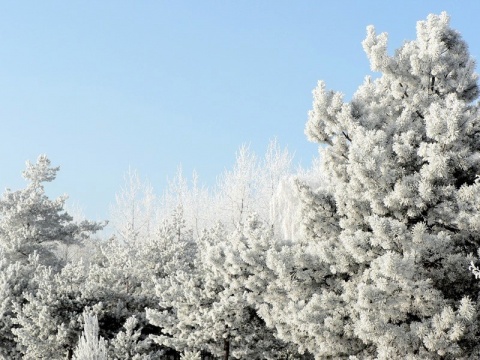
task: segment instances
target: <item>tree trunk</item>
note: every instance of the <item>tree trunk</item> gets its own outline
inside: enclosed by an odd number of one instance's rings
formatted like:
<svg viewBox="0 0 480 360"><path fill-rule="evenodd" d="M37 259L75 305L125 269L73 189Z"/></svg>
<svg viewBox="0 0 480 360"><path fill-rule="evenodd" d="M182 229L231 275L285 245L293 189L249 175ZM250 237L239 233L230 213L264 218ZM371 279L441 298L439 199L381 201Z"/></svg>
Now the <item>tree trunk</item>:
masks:
<svg viewBox="0 0 480 360"><path fill-rule="evenodd" d="M230 345L230 340L228 335L224 340L224 360L228 360L229 359Z"/></svg>

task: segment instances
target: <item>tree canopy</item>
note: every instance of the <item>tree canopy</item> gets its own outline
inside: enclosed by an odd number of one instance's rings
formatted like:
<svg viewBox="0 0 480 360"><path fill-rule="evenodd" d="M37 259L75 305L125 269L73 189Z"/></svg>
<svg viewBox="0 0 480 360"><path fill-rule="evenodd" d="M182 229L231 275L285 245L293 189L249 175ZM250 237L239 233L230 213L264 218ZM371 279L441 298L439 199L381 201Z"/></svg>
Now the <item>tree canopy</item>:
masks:
<svg viewBox="0 0 480 360"><path fill-rule="evenodd" d="M260 359L352 359L480 359L479 264L476 254L480 247L480 96L475 64L461 35L450 27L448 14L442 12L417 23L417 39L405 42L392 56L387 51L387 36L369 26L363 45L373 71L347 103L341 93L328 90L322 81L313 92L313 105L304 131L309 139L319 144L320 158L309 171L291 170L292 156L273 141L262 161L245 146L240 149L234 169L222 175L215 190L200 188L195 174L191 185L180 172L162 197L155 197L152 188L131 171L113 209L113 235L106 240L93 237L105 225L87 220L78 222L64 210L66 196L50 201L43 184L54 180L58 170L46 156L40 156L35 164L28 163L24 175L29 184L22 191L6 191L0 201L0 356L15 359L160 359L167 360ZM63 257L58 245L90 248L73 258Z"/></svg>

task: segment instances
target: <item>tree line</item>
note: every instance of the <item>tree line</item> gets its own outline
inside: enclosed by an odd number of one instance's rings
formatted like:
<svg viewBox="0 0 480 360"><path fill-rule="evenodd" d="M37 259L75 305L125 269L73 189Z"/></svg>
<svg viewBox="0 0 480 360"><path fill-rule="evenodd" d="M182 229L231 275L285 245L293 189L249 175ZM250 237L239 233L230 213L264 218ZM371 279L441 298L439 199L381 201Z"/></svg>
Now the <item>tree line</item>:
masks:
<svg viewBox="0 0 480 360"><path fill-rule="evenodd" d="M187 180L180 171L160 197L134 172L129 172L111 210L112 237L97 236L106 224L72 217L65 209L65 196L52 200L45 195L44 184L54 180L58 170L44 154L34 163L28 163L23 175L28 183L25 189L5 192L0 200L0 356L6 359L183 359L187 360L240 359L476 359L480 357L478 254L480 239L480 122L478 76L467 45L458 32L450 27L448 14L442 12L417 23L417 39L404 43L392 56L387 53L387 34L377 34L371 25L362 44L377 77L367 77L349 102L320 82L313 93L313 103L305 129L308 139L319 144L320 157L309 170L292 169L292 156L273 141L262 159L245 147L240 148L234 168L222 174L214 190L200 187L197 174Z"/></svg>

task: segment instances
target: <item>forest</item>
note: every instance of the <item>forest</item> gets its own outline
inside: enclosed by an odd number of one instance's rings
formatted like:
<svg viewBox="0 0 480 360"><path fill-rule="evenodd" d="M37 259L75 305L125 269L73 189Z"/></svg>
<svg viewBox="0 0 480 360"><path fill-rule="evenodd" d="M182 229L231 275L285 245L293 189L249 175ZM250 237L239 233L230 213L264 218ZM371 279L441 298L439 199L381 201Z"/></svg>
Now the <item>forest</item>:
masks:
<svg viewBox="0 0 480 360"><path fill-rule="evenodd" d="M179 172L160 196L134 170L127 173L108 220L113 234L104 236L105 222L90 221L67 211L64 196L50 200L44 186L55 179L59 170L45 154L27 164L23 176L27 182L25 189L4 192L0 200L0 359L65 359L88 360L125 359L195 360L234 359L270 360L351 359L480 359L479 301L480 263L480 112L478 79L473 58L459 32L451 28L448 14L442 13L417 22L417 36L389 55L386 33L377 34L371 25L362 44L375 76L366 78L348 103L341 93L328 90L321 80L313 92L313 102L304 131L308 139L319 144L319 156L309 169L293 169L293 156L274 140L260 158L245 145L238 150L234 167L221 175L215 188L200 187L196 173L190 178Z"/></svg>

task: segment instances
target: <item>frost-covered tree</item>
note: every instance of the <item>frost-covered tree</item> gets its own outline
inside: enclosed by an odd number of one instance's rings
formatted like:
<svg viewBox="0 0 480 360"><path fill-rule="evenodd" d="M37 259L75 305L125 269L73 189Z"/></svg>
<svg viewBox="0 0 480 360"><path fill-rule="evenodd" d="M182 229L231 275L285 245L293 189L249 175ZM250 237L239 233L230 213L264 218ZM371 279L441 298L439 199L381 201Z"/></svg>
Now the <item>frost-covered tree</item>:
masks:
<svg viewBox="0 0 480 360"><path fill-rule="evenodd" d="M242 226L238 227L236 231L230 234L218 229L207 234L203 258L207 268L217 277L222 285L222 291L218 293L216 307L225 307L225 313L233 311L227 324L227 328L230 332L230 336L234 339L232 352L235 358L242 359L306 359L297 352L297 346L291 343L287 343L278 339L271 323L266 324L265 319L259 315L261 308L267 302L264 297L274 296L280 291L284 291L283 284L278 284L278 276L267 266L266 259L268 252L273 249L279 250L291 242L275 240L272 227L261 222L257 214L251 214ZM229 308L224 305L232 303L236 304Z"/></svg>
<svg viewBox="0 0 480 360"><path fill-rule="evenodd" d="M201 316L203 301L207 307L207 298L202 292L202 269L199 261L197 245L192 239L192 231L188 229L180 207L173 215L170 221L164 223L159 234L156 246L164 257L164 262L159 262L155 270L155 289L157 304L146 310L147 318L151 324L160 328L161 334L152 337L155 342L163 346L173 349L178 352L193 351L189 356L201 349L208 350L209 344L203 339L198 331L190 331L194 329L191 324L192 319Z"/></svg>
<svg viewBox="0 0 480 360"><path fill-rule="evenodd" d="M245 145L240 148L236 155L236 161L232 170L226 170L219 178L212 202L213 206L212 214L216 220L221 222L227 229L234 231L238 224L243 224L250 214L256 213L263 222L276 229L277 234L287 235L290 229L286 224L285 220L291 218L291 214L286 215L285 210L287 210L285 195L290 198L288 193L290 189L288 180L292 173L292 166L293 157L287 149L282 149L275 138L269 144L264 157L259 157Z"/></svg>
<svg viewBox="0 0 480 360"><path fill-rule="evenodd" d="M24 359L62 359L72 354L82 328L82 313L92 310L100 324L99 334L108 342L108 352L111 359L154 359L161 349L148 338L150 330L145 329L145 307L154 305L155 298L150 295L153 291L153 284L147 269L143 269L141 265L134 267L128 256L118 257L116 262L107 262L100 266L94 263L87 267L82 262L67 264L59 273L54 273L51 267L38 266L28 288L14 305L14 317L10 322L15 325L12 331L14 335L13 340ZM109 246L108 250L111 257L123 254ZM141 279L142 275L147 277L145 283Z"/></svg>
<svg viewBox="0 0 480 360"><path fill-rule="evenodd" d="M44 183L55 180L58 168L51 167L49 159L44 155L39 157L35 164L28 163L23 175L28 182L26 189L15 191L6 190L0 201L0 327L0 354L8 358L17 358L21 355L27 357L31 345L35 348L35 332L46 334L55 342L60 343L63 331L56 328L60 323L55 320L51 323L47 320L51 314L56 319L62 318L60 314L52 313L61 306L49 297L51 286L43 286L53 279L65 264L64 259L58 256L58 245L82 244L83 240L87 239L97 231L103 228L103 224L87 221L75 222L69 214L64 210L65 196L52 201L45 194ZM63 289L57 289L54 293L61 293ZM41 347L43 343L39 340L37 344Z"/></svg>
<svg viewBox="0 0 480 360"><path fill-rule="evenodd" d="M196 252L197 245L193 236L193 232L187 225L182 207L177 207L173 212L168 219L165 219L155 232L155 236L152 240L145 244L143 248L139 250L139 256L144 265L142 267L150 269L152 277L159 278L163 278L175 272L190 268Z"/></svg>
<svg viewBox="0 0 480 360"><path fill-rule="evenodd" d="M59 272L55 273L53 268L44 266L38 266L32 276L29 287L25 289L22 298L13 303L15 314L13 321L15 325L12 331L15 336L15 341L23 359L62 359L71 353L76 342L81 329L81 317L85 307L91 303L81 295L84 291L86 274L83 263L69 263Z"/></svg>
<svg viewBox="0 0 480 360"><path fill-rule="evenodd" d="M162 334L153 338L156 342L175 349L188 358L199 351L208 353L224 359L284 359L296 353L294 349L275 337L273 331L267 328L263 319L258 315L254 305L249 304L245 295L246 288L242 282L247 279L237 261L238 252L232 251L232 247L244 245L243 226L231 235L220 225L208 231L198 241L198 246L191 265L158 280L156 289L159 300L159 310L147 310L147 316L151 323L161 327ZM245 228L253 227L252 222L247 218ZM271 235L273 230L269 226L266 232ZM244 271L259 270L252 268Z"/></svg>
<svg viewBox="0 0 480 360"><path fill-rule="evenodd" d="M129 170L125 176L123 185L120 191L116 196L115 203L110 209L111 222L113 226L114 234L120 241L133 246L138 246L137 242L145 241L153 234L155 227L155 221L156 199L151 185L147 182L142 180L136 171Z"/></svg>
<svg viewBox="0 0 480 360"><path fill-rule="evenodd" d="M155 357L151 357L154 355L151 349L151 340L148 338L144 339L141 332L143 328L138 328L139 322L134 315L133 317L128 318L124 325L124 329L118 333L114 339L110 343L109 350L110 358L120 360L141 360L154 359L160 355L159 351Z"/></svg>
<svg viewBox="0 0 480 360"><path fill-rule="evenodd" d="M22 176L29 182L24 190L12 191L7 189L0 200L0 248L3 254L10 262L19 261L27 261L30 254L37 253L41 262L47 265L58 265L59 260L54 254L58 244L75 244L89 237L97 231L102 229L104 225L86 220L76 224L70 215L64 211L66 196L62 196L52 201L45 195L44 183L53 181L59 168L50 166L50 160L43 154L34 165L27 161L27 167Z"/></svg>
<svg viewBox="0 0 480 360"><path fill-rule="evenodd" d="M341 93L327 91L322 81L315 90L313 105L306 128L309 139L320 143L326 184L316 190L299 183L303 204L304 241L268 251L266 263L276 273L284 288L273 292L278 296L263 297L260 314L277 330L280 337L312 352L317 358L384 359L472 359L480 357L478 319L478 286L468 268L480 243L479 184L475 179L480 172L480 120L477 79L474 69L475 61L469 56L467 46L458 32L450 28L448 16L442 12L417 23L417 40L407 42L391 56L387 54L387 34L377 35L373 27L368 27L364 46L373 70L381 74L374 80L368 77L349 103L344 102Z"/></svg>
<svg viewBox="0 0 480 360"><path fill-rule="evenodd" d="M215 221L212 215L213 204L211 192L205 187L201 185L198 173L194 171L190 180L185 176L181 167L179 167L176 174L172 179L168 181L168 185L163 194L158 211L158 219L160 224L164 221L170 218L171 214L181 207L183 214L184 220L193 231L196 237L199 237L204 229L210 227Z"/></svg>
<svg viewBox="0 0 480 360"><path fill-rule="evenodd" d="M254 212L260 217L262 221L274 228L282 214L283 209L279 208L274 200L276 194L278 194L278 189L281 183L288 179L291 174L291 170L293 157L286 148L282 150L276 138L269 143L264 157L260 163L260 173L256 175L259 183L255 199L256 204Z"/></svg>
<svg viewBox="0 0 480 360"><path fill-rule="evenodd" d="M24 302L24 292L29 291L33 291L34 287L31 280L34 275L41 266L39 263L37 255L31 255L27 262L21 262L9 263L4 257L0 262L0 358L11 359L20 358L21 354L20 350L17 346L17 342L12 331L16 326L16 314L14 311L14 304L18 304Z"/></svg>
<svg viewBox="0 0 480 360"><path fill-rule="evenodd" d="M273 199L281 182L291 174L291 166L293 157L287 150L280 147L275 138L269 144L264 157L260 158L245 145L240 148L236 156L236 161L232 170L225 171L219 179L217 186L215 215L217 219L233 230L239 223L243 223L250 214L254 212L265 222L273 226L279 215Z"/></svg>
<svg viewBox="0 0 480 360"><path fill-rule="evenodd" d="M135 357L141 359L151 358L156 359L164 348L149 339L149 335L153 335L159 332L158 328L147 323L145 309L154 307L159 303L155 290L155 279L160 279L187 266L192 257L192 232L186 230L181 208L178 208L172 215L159 226L146 238L137 238L134 243L114 237L100 247L100 253L95 261L90 264L82 296L92 304L99 304L96 308L102 336L110 342L109 354L117 359L125 359ZM124 355L120 354L126 351Z"/></svg>
<svg viewBox="0 0 480 360"><path fill-rule="evenodd" d="M288 173L278 178L278 182L272 196L269 199L271 214L269 222L272 226L276 238L280 239L299 240L303 238L301 222L303 208L298 184L302 183L315 188L325 183L324 177L321 170L321 163L319 159L315 158L312 163L311 167L307 169L299 168L295 173L289 174Z"/></svg>
<svg viewBox="0 0 480 360"><path fill-rule="evenodd" d="M155 348L149 349L150 342L145 342L148 332L138 334L137 331L146 325L145 308L155 305L153 274L153 264L148 264L131 245L118 240L113 239L102 245L96 261L90 264L82 293L82 297L87 304L96 305L96 312L100 326L101 335L107 340L112 342L111 352L120 359L119 352L125 347L139 352L135 355L146 355Z"/></svg>
<svg viewBox="0 0 480 360"><path fill-rule="evenodd" d="M245 145L239 149L232 169L225 170L219 177L215 187L209 188L202 185L198 173L194 171L191 177L187 177L180 166L174 177L168 181L167 187L157 200L152 188L147 182L142 181L136 172L130 170L125 177L125 184L116 196L116 202L111 208L111 222L114 228L114 236L123 241L132 243L145 241L147 237L154 236L155 230L164 223L177 208L181 207L186 224L192 229L195 237L199 238L204 230L212 227L219 221L231 230L235 229L237 223L244 221L251 212L257 213L262 220L280 230L287 229L292 230L287 224L291 214L285 217L285 210L290 211L298 207L286 205L292 199L288 179L292 174L291 165L294 157L274 139L269 144L264 157L259 157ZM279 191L279 187L285 182L284 191Z"/></svg>
<svg viewBox="0 0 480 360"><path fill-rule="evenodd" d="M158 262L162 264L158 249L150 248L155 258L142 258L139 251L134 253L127 243L112 240L100 247L101 253L88 265L81 263L69 263L57 273L52 267L39 266L31 273L33 277L21 295L14 298L13 308L14 318L9 322L15 325L13 329L13 340L25 359L62 359L73 351L80 333L82 313L89 309L94 311L100 324L100 334L109 343L108 352L113 359L142 359L155 358L160 348L149 339L148 335L156 329L146 329L145 308L156 305L153 277Z"/></svg>
<svg viewBox="0 0 480 360"><path fill-rule="evenodd" d="M97 316L92 314L84 313L84 330L73 355L73 360L107 360L107 344L106 340L99 336L99 328Z"/></svg>
<svg viewBox="0 0 480 360"><path fill-rule="evenodd" d="M244 145L240 149L237 154L235 164L232 170L226 172L219 178L218 191L219 202L217 218L220 220L226 219L223 222L233 227L238 223L242 223L246 217L253 211L254 201L256 190L256 178L258 175L258 162L256 156L248 147Z"/></svg>

